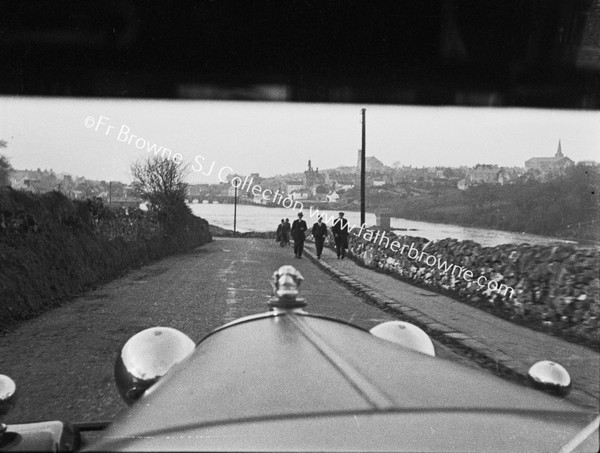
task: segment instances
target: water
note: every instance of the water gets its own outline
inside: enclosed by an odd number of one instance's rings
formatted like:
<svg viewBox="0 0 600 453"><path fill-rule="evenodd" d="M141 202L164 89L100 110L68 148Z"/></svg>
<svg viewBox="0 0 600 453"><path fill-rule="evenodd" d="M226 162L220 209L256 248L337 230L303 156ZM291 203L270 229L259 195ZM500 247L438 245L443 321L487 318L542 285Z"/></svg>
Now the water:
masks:
<svg viewBox="0 0 600 453"><path fill-rule="evenodd" d="M398 234L422 237L432 240L437 240L450 237L460 240L472 240L484 246L493 246L510 243L550 244L561 243L575 243L556 238L479 228L464 227L455 225L442 224L409 220L400 218L391 218L391 229L407 229L415 231L406 231L394 230ZM284 208L269 208L252 205L238 205L236 230L240 232L259 231L275 231L282 218L290 218L290 223L297 218L297 211ZM234 204L190 204L193 213L207 220L210 224L233 230L233 222ZM349 225L360 225L360 212L345 212L345 218L349 220ZM317 219L316 215L311 218L309 209L304 209L304 218L310 228ZM366 213L366 225L375 225L376 221L374 213ZM320 211L337 219L337 211Z"/></svg>

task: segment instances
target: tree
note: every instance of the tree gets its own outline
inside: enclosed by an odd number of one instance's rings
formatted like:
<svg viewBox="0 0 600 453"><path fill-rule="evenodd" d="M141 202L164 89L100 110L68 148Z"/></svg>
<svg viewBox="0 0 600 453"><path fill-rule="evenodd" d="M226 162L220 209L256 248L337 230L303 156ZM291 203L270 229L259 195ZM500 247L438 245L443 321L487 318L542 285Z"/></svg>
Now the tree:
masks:
<svg viewBox="0 0 600 453"><path fill-rule="evenodd" d="M99 192L98 188L90 181L84 179L78 183L75 187L76 190L81 192L83 198L91 198L97 196Z"/></svg>
<svg viewBox="0 0 600 453"><path fill-rule="evenodd" d="M5 186L10 185L9 177L13 169L7 157L0 155L0 188ZM0 148L7 148L7 142L3 140L0 140Z"/></svg>
<svg viewBox="0 0 600 453"><path fill-rule="evenodd" d="M135 162L131 167L131 171L134 178L133 185L139 195L150 202L152 209L159 211L164 211L170 208L176 208L185 206L185 198L187 190L187 184L184 180L188 173L188 168L180 163L177 163L171 159L158 156L154 156L143 160Z"/></svg>

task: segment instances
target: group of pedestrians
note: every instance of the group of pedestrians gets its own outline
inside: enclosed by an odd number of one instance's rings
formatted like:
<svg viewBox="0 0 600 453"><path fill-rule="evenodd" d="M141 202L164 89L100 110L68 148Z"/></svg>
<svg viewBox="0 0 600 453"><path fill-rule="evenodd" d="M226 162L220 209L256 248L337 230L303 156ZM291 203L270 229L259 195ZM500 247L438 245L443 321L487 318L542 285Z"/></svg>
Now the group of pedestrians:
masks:
<svg viewBox="0 0 600 453"><path fill-rule="evenodd" d="M290 236L291 226L289 222L289 218L281 219L281 223L278 226L276 233L276 241L279 242L281 247L289 246L290 242L289 238Z"/></svg>
<svg viewBox="0 0 600 453"><path fill-rule="evenodd" d="M299 260L302 256L308 227L306 222L303 218L303 213L300 212L297 219L292 223L291 228L288 219L282 220L277 230L277 240L282 247L289 244L289 232L294 240L294 254ZM346 250L348 247L348 222L344 217L344 213L340 212L331 229L334 237L336 251L338 260L345 258ZM313 226L311 232L315 242L317 258L321 259L324 243L328 233L327 227L320 216L317 221Z"/></svg>

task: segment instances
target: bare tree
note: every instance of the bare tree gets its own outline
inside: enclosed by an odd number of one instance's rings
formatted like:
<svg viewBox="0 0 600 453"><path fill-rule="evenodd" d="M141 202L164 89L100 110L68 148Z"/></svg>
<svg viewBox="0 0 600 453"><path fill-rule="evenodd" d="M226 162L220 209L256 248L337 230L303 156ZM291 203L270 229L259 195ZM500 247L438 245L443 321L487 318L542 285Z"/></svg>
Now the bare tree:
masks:
<svg viewBox="0 0 600 453"><path fill-rule="evenodd" d="M10 185L9 177L13 169L7 157L0 155L0 188L5 186ZM3 140L0 140L0 148L7 148L7 142Z"/></svg>
<svg viewBox="0 0 600 453"><path fill-rule="evenodd" d="M177 163L171 159L158 156L154 156L131 164L131 171L134 178L134 187L139 195L150 202L152 208L161 211L171 207L180 206L184 204L187 188L187 184L184 180L188 174L188 168L180 163Z"/></svg>

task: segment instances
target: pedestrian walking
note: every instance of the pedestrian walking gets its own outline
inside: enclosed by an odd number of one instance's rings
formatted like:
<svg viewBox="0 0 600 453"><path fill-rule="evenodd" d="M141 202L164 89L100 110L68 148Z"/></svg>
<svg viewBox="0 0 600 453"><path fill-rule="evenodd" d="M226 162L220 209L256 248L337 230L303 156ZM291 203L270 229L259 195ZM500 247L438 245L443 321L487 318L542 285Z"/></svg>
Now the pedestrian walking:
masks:
<svg viewBox="0 0 600 453"><path fill-rule="evenodd" d="M297 258L301 258L303 250L305 238L305 233L307 229L307 223L302 219L303 215L301 211L298 215L298 219L293 222L291 229L292 237L294 240L294 253Z"/></svg>
<svg viewBox="0 0 600 453"><path fill-rule="evenodd" d="M312 230L312 234L314 238L315 242L317 258L320 259L321 257L325 239L327 235L327 229L326 224L322 222L322 217L319 217L317 222L313 225Z"/></svg>
<svg viewBox="0 0 600 453"><path fill-rule="evenodd" d="M346 219L344 219L344 213L340 211L338 220L337 218L332 227L332 232L334 236L335 244L336 251L338 259L345 259L345 252L348 247L348 237L349 233L348 228L348 223Z"/></svg>
<svg viewBox="0 0 600 453"><path fill-rule="evenodd" d="M281 247L284 247L283 233L284 223L285 223L284 219L281 219L281 223L278 225L276 233L276 242L279 242Z"/></svg>
<svg viewBox="0 0 600 453"><path fill-rule="evenodd" d="M290 245L290 240L291 226L289 220L289 218L286 218L284 224L283 223L282 234L285 247Z"/></svg>

